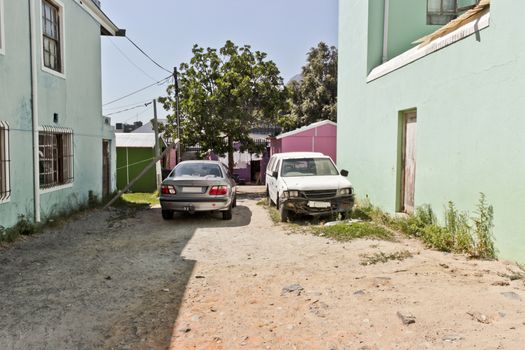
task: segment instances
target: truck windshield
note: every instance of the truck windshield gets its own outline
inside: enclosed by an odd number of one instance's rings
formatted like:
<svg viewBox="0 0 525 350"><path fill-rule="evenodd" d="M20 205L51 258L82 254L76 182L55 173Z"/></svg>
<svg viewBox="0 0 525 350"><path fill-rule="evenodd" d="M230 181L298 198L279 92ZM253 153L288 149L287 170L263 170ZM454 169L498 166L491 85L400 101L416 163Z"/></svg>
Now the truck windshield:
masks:
<svg viewBox="0 0 525 350"><path fill-rule="evenodd" d="M326 158L303 158L299 159L284 159L281 171L281 176L285 177L318 176L333 176L339 174L336 168L330 159Z"/></svg>

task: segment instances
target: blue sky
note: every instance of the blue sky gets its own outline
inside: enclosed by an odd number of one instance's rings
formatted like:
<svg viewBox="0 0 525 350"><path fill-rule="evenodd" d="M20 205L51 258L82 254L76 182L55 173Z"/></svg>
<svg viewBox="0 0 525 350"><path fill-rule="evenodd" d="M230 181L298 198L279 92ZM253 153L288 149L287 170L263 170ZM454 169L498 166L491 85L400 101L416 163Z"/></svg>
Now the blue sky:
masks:
<svg viewBox="0 0 525 350"><path fill-rule="evenodd" d="M102 0L102 8L118 26L127 30L127 35L163 66L170 70L182 62L187 62L191 57L191 48L195 43L201 46L219 48L229 39L239 45L250 44L253 50L263 51L278 65L285 82L299 72L305 63L307 51L321 41L337 46L337 25L338 0L128 0ZM112 38L102 37L103 104L166 77L168 73L156 67L143 56L124 38ZM165 86L156 86L141 93L104 107L105 114L132 107L164 94ZM111 116L113 123L120 122L149 121L152 116L151 107L139 108ZM166 114L159 104L159 116Z"/></svg>

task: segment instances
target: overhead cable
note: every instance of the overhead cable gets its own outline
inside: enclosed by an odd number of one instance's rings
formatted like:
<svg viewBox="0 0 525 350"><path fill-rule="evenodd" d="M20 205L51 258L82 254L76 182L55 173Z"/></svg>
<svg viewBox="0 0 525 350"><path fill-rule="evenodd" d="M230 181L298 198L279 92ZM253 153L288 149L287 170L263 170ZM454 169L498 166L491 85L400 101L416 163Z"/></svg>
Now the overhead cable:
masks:
<svg viewBox="0 0 525 350"><path fill-rule="evenodd" d="M110 43L114 46L125 59L138 70L142 72L142 73L153 81L156 81L157 79L148 74L148 73L131 60L115 43L110 37L109 39Z"/></svg>
<svg viewBox="0 0 525 350"><path fill-rule="evenodd" d="M126 39L133 45L144 55L152 62L161 69L171 74L172 72L164 67L158 63L152 58L141 48L127 36L126 35Z"/></svg>
<svg viewBox="0 0 525 350"><path fill-rule="evenodd" d="M147 86L135 91L118 98L108 102L102 105L105 106L120 101L126 98L141 92L156 85L161 85L168 81L171 77L171 75L161 80Z"/></svg>

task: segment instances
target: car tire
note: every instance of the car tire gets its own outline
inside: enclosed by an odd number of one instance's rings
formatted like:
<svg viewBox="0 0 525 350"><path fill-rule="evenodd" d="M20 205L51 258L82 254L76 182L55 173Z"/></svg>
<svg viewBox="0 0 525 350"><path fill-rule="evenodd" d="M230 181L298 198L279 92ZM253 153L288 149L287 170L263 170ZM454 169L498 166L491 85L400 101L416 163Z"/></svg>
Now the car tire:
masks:
<svg viewBox="0 0 525 350"><path fill-rule="evenodd" d="M225 220L231 220L232 218L232 209L231 207L227 210L222 212L222 219Z"/></svg>
<svg viewBox="0 0 525 350"><path fill-rule="evenodd" d="M267 204L268 206L272 206L272 201L269 193L269 189L267 186L266 190Z"/></svg>
<svg viewBox="0 0 525 350"><path fill-rule="evenodd" d="M341 212L340 214L341 220L345 220L350 219L351 215L351 211L344 211L346 212Z"/></svg>
<svg viewBox="0 0 525 350"><path fill-rule="evenodd" d="M172 220L174 215L174 212L171 210L162 210L162 218L165 220Z"/></svg>
<svg viewBox="0 0 525 350"><path fill-rule="evenodd" d="M279 208L280 218L281 218L281 222L287 222L290 216L289 210L287 208L286 210L282 204Z"/></svg>

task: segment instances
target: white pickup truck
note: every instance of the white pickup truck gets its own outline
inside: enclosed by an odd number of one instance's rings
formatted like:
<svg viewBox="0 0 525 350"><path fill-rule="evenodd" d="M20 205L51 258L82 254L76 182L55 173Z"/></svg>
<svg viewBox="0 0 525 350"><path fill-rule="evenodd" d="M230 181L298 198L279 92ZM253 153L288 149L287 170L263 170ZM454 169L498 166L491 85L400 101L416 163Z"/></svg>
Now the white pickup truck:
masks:
<svg viewBox="0 0 525 350"><path fill-rule="evenodd" d="M267 193L269 204L275 204L279 210L283 222L288 220L290 212L315 216L326 215L341 213L342 217L346 218L353 208L354 202L354 193L352 185L346 178L349 173L345 170L339 171L330 157L317 152L292 152L275 154L270 159L266 173L266 179Z"/></svg>

